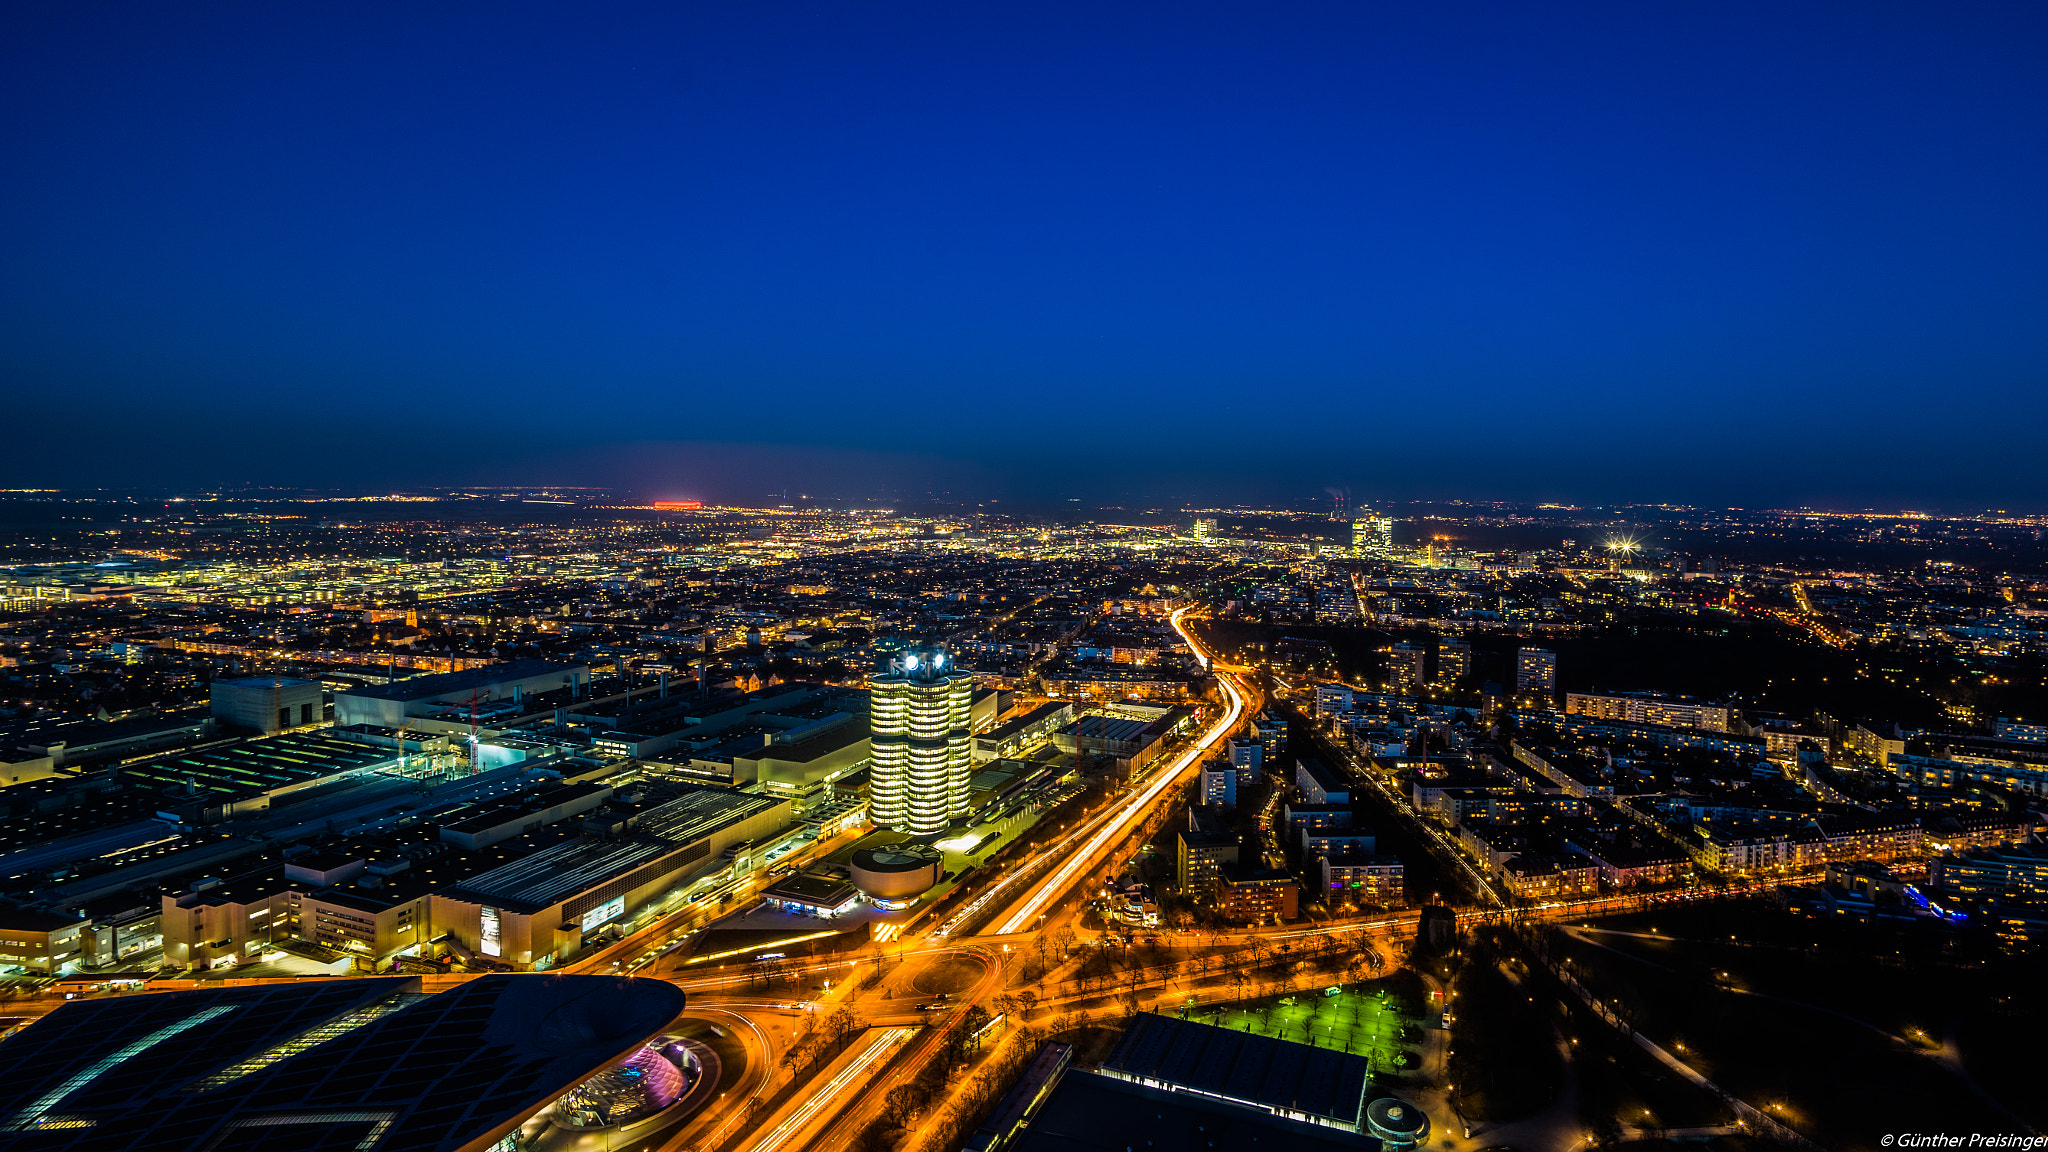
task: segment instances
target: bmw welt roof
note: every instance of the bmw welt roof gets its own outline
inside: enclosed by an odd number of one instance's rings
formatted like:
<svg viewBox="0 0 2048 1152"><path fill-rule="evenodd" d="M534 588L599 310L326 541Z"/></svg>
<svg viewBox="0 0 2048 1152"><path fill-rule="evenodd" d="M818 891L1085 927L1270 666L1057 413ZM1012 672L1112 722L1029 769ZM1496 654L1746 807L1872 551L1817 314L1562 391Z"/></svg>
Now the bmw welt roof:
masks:
<svg viewBox="0 0 2048 1152"><path fill-rule="evenodd" d="M180 1151L272 1148L321 1152L374 1148L378 1152L481 1152L568 1089L628 1054L669 1025L684 1007L684 994L664 982L607 976L484 976L439 994L423 994L418 978L353 979L72 1001L0 1043L0 1144L10 1149Z"/></svg>

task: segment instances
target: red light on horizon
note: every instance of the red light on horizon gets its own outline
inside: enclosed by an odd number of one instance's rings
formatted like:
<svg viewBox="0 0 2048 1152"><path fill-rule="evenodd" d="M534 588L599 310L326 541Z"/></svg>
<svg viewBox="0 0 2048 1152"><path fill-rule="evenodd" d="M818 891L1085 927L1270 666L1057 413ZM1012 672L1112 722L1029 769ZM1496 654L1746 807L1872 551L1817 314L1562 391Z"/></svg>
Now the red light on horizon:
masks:
<svg viewBox="0 0 2048 1152"><path fill-rule="evenodd" d="M653 501L652 508L659 510L691 510L700 509L704 506L701 501L693 500L689 501Z"/></svg>

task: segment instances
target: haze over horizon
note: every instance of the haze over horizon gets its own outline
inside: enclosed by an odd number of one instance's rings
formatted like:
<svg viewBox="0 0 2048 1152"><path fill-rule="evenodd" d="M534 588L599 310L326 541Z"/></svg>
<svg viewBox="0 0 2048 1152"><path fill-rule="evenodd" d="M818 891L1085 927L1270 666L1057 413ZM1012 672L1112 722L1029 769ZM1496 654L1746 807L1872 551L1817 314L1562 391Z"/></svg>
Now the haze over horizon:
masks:
<svg viewBox="0 0 2048 1152"><path fill-rule="evenodd" d="M2039 7L1452 5L848 7L800 4L305 8L38 5L13 6L0 45L6 176L0 187L0 372L17 428L0 485L575 483L735 501L787 488L860 498L892 491L1033 500L1294 501L1335 485L1373 496L2032 511L2048 507L2040 429L2048 413L2047 16Z"/></svg>

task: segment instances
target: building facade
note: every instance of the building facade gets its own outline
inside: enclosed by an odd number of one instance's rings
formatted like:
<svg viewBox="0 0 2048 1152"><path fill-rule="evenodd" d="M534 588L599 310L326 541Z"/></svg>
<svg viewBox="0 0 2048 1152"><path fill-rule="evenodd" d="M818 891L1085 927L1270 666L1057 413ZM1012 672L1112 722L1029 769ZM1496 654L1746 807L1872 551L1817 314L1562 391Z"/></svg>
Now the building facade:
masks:
<svg viewBox="0 0 2048 1152"><path fill-rule="evenodd" d="M971 719L972 675L956 668L944 647L922 646L907 649L891 659L888 672L871 681L871 734L870 817L878 827L920 835L942 833L954 820L967 817L973 761Z"/></svg>
<svg viewBox="0 0 2048 1152"><path fill-rule="evenodd" d="M325 720L324 691L320 683L278 676L214 681L210 688L211 713L215 718L268 735L293 728L318 724Z"/></svg>

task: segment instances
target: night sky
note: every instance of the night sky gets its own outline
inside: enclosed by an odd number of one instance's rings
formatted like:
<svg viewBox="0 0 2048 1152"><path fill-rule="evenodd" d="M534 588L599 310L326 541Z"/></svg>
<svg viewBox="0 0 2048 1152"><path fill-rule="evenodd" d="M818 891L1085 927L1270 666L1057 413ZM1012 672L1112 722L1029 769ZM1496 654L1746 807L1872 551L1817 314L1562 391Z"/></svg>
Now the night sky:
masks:
<svg viewBox="0 0 2048 1152"><path fill-rule="evenodd" d="M740 501L773 492L1229 500L1443 496L1974 509L2048 506L2048 8L2036 3L1199 4L415 4L17 3L0 18L0 381L11 423L0 483L20 485L591 483Z"/></svg>

